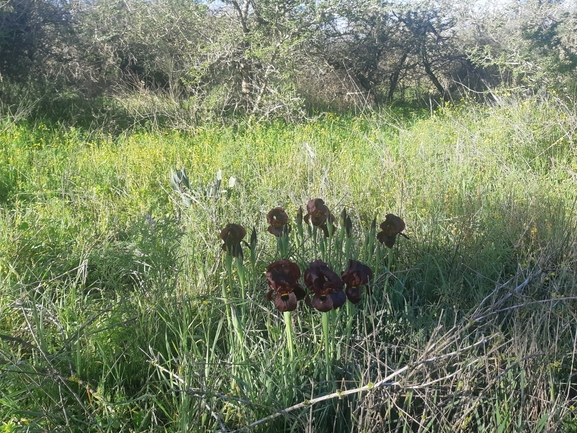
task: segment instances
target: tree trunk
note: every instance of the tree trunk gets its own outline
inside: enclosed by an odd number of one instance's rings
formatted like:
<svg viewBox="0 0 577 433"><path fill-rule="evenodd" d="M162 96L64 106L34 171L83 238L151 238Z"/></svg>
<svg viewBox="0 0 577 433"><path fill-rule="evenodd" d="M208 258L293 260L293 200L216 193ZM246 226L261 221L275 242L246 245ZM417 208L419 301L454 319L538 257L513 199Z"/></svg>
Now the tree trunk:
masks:
<svg viewBox="0 0 577 433"><path fill-rule="evenodd" d="M445 101L448 95L446 89L442 85L431 68L431 64L428 60L426 54L426 49L427 48L423 47L422 52L422 57L421 55L423 65L426 73Z"/></svg>
<svg viewBox="0 0 577 433"><path fill-rule="evenodd" d="M403 68L405 62L408 56L406 51L401 58L397 67L391 75L390 78L390 82L389 89L387 97L387 101L392 101L395 92L397 88L401 72Z"/></svg>

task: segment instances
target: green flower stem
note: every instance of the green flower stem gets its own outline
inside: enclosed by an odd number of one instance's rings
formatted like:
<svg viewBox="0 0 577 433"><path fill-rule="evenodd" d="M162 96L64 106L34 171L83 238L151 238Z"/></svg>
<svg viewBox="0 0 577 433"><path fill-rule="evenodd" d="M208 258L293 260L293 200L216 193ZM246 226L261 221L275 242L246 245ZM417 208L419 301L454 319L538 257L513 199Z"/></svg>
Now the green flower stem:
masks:
<svg viewBox="0 0 577 433"><path fill-rule="evenodd" d="M346 302L345 307L346 305L346 335L345 333L347 340L345 341L351 341L353 319L354 321L355 306L350 302Z"/></svg>
<svg viewBox="0 0 577 433"><path fill-rule="evenodd" d="M277 237L277 252L279 253L280 257L284 259L288 257L289 247L289 236L287 232L283 231L281 235Z"/></svg>
<svg viewBox="0 0 577 433"><path fill-rule="evenodd" d="M286 341L287 347L289 354L289 360L292 366L294 359L294 352L292 334L292 329L291 312L286 310L283 314L285 323Z"/></svg>
<svg viewBox="0 0 577 433"><path fill-rule="evenodd" d="M330 381L332 376L331 371L332 347L330 344L329 327L329 312L323 312L322 315L322 326L324 339L325 351L324 349L325 354L326 380Z"/></svg>
<svg viewBox="0 0 577 433"><path fill-rule="evenodd" d="M243 262L243 258L238 255L235 259L235 266L237 271L240 287L240 299L241 301L239 315L240 315L239 320L240 325L239 330L242 335L242 329L244 326L244 321L246 317L246 298L247 300L246 291L246 270ZM244 353L244 345L242 349Z"/></svg>
<svg viewBox="0 0 577 433"><path fill-rule="evenodd" d="M351 258L352 258L351 253L352 241L354 240L350 237L347 237L345 240L345 261L346 261Z"/></svg>
<svg viewBox="0 0 577 433"><path fill-rule="evenodd" d="M346 231L346 223L343 221L341 221L341 226L340 228L334 237L334 241L335 251L336 256L335 259L336 263L343 263L347 261L350 257L348 254L350 251L343 250L344 245L346 249L346 243L348 239Z"/></svg>
<svg viewBox="0 0 577 433"><path fill-rule="evenodd" d="M388 291L389 284L391 273L391 268L393 261L394 252L393 249L387 248L386 249L386 253L387 255L386 260L387 264L386 265L386 269L387 271L383 288L383 298L384 296L386 291Z"/></svg>
<svg viewBox="0 0 577 433"><path fill-rule="evenodd" d="M245 271L242 258L236 256L235 265L239 278L241 289L241 299L243 303L241 307L240 316L234 303L229 301L236 299L233 295L232 290L235 285L234 282L232 264L234 259L232 255L226 253L225 260L225 267L228 279L228 287L231 292L230 297L227 291L226 283L222 281L222 293L224 302L227 306L226 310L228 326L236 337L230 341L231 349L235 354L240 353L242 361L246 361L246 356L244 343L243 322L245 316L244 312L245 290Z"/></svg>
<svg viewBox="0 0 577 433"><path fill-rule="evenodd" d="M233 330L233 334L237 337L232 339L229 343L232 349L236 353L238 348L238 352L240 352L241 358L244 361L246 358L244 342L244 336L241 323L239 323L238 316L236 308L233 304L229 302L229 298L227 293L226 286L224 282L222 282L222 293L224 301L227 306L226 311L228 327Z"/></svg>
<svg viewBox="0 0 577 433"><path fill-rule="evenodd" d="M229 280L229 284L232 285L232 263L233 259L232 255L227 253L225 256L225 269Z"/></svg>
<svg viewBox="0 0 577 433"><path fill-rule="evenodd" d="M313 260L317 258L318 251L317 250L317 239L318 231L316 227L314 226L313 226L311 231L312 233L310 237L312 240L313 256Z"/></svg>
<svg viewBox="0 0 577 433"><path fill-rule="evenodd" d="M246 272L242 257L238 256L235 258L235 262L237 273L239 278L239 282L241 287L241 299L245 300L245 286L246 280L245 282Z"/></svg>
<svg viewBox="0 0 577 433"><path fill-rule="evenodd" d="M256 248L251 248L250 251L250 259L251 269L253 272L254 274L256 267Z"/></svg>

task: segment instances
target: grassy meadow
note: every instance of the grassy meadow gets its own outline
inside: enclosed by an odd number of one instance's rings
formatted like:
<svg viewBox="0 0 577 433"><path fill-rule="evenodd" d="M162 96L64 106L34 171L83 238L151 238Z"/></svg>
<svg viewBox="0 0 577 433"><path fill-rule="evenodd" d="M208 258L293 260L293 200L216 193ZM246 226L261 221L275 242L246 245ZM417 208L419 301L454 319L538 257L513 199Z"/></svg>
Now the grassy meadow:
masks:
<svg viewBox="0 0 577 433"><path fill-rule="evenodd" d="M4 120L0 124L0 432L202 432L206 431L311 432L577 432L577 110L550 96L522 99L504 97L497 105L448 104L432 112L403 113L392 110L358 116L323 115L306 123L199 127L190 132L139 129L115 136L96 130ZM310 262L322 258L339 276L351 258L369 265L374 276L360 303L321 313L301 302L292 313L281 313L267 298L266 266L282 257L296 262L303 274ZM318 196L337 218L332 237L296 220L297 211ZM388 212L402 217L407 229L390 250L374 237ZM242 257L231 257L222 248L220 232L230 222L246 228ZM278 205L286 210L293 230L281 239L267 232L267 212ZM185 169L191 187L172 188L170 178ZM353 222L350 238L338 218L344 208Z"/></svg>

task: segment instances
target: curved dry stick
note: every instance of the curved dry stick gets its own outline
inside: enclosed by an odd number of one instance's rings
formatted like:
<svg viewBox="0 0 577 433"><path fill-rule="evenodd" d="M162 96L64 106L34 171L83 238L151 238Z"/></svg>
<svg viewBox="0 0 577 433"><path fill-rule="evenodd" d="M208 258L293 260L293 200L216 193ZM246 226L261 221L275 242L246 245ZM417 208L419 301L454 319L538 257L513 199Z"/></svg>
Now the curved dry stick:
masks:
<svg viewBox="0 0 577 433"><path fill-rule="evenodd" d="M335 398L341 398L348 395L372 390L381 387L387 387L399 385L399 382L391 382L391 379L407 371L409 368L435 361L443 357L454 355L485 343L493 337L482 337L480 340L468 346L452 352L423 359L411 365L408 365L395 371L383 379L375 383L370 382L366 385L361 387L343 391L338 391L309 400L304 401L274 413L268 416L236 430L220 430L221 433L235 433L247 430L272 420L280 416L301 408L307 407L323 401ZM407 387L414 389L425 387L433 383L432 382L411 387ZM455 372L447 377L454 376Z"/></svg>
<svg viewBox="0 0 577 433"><path fill-rule="evenodd" d="M274 413L239 429L233 431L229 431L229 433L233 433L243 431L264 423L298 409L310 406L323 401L335 398L340 398L348 395L372 390L376 388L388 386L393 386L398 384L398 382L391 382L391 379L403 373L409 369L409 365L395 371L385 378L376 383L369 383L363 387L342 391L338 391L309 400L307 400Z"/></svg>

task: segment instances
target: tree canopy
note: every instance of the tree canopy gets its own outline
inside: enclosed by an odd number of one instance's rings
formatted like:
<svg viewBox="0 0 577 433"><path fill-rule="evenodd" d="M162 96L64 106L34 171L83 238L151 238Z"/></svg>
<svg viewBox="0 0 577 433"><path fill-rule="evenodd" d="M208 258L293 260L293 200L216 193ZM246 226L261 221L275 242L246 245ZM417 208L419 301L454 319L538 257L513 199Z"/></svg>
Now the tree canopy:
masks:
<svg viewBox="0 0 577 433"><path fill-rule="evenodd" d="M261 120L276 117L292 118L308 110L350 109L360 104L379 105L411 100L449 99L486 93L502 85L530 91L553 90L570 95L574 94L577 63L577 9L571 1L505 1L489 10L484 2L453 3L447 0L389 1L367 0L283 0L234 0L207 2L184 0L96 0L81 2L45 0L5 0L0 5L0 96L5 111L27 98L36 101L39 110L60 113L58 103L75 101L91 113L98 106L110 104L142 120L170 117L174 124L247 114Z"/></svg>

